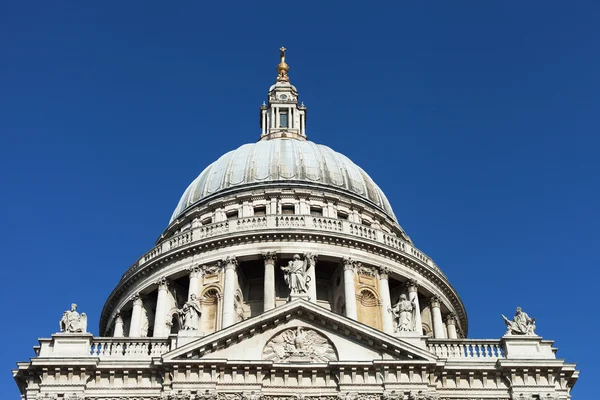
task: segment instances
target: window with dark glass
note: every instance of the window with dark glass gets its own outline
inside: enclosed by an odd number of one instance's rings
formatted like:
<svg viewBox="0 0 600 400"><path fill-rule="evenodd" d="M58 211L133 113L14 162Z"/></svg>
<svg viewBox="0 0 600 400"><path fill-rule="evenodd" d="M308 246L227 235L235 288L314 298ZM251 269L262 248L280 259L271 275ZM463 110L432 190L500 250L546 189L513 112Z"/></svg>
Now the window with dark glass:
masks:
<svg viewBox="0 0 600 400"><path fill-rule="evenodd" d="M321 208L317 207L310 207L310 214L313 216L322 216L323 214L323 212Z"/></svg>
<svg viewBox="0 0 600 400"><path fill-rule="evenodd" d="M282 214L295 214L295 207L292 205L286 205L282 206Z"/></svg>
<svg viewBox="0 0 600 400"><path fill-rule="evenodd" d="M226 213L227 220L234 219L238 218L238 210L234 210Z"/></svg>
<svg viewBox="0 0 600 400"><path fill-rule="evenodd" d="M262 216L266 215L266 207L262 206L257 206L259 207L254 207L254 215L257 216Z"/></svg>
<svg viewBox="0 0 600 400"><path fill-rule="evenodd" d="M288 128L288 116L287 112L281 112L280 115L280 128Z"/></svg>

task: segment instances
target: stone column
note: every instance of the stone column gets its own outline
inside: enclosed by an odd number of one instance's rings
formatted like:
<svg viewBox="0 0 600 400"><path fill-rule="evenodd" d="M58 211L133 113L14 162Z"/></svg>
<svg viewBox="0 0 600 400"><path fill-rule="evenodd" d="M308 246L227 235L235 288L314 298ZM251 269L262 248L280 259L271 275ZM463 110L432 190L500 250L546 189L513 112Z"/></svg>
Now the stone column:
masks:
<svg viewBox="0 0 600 400"><path fill-rule="evenodd" d="M431 311L433 323L433 328L434 338L445 338L445 334L440 306L440 301L437 296L433 296L430 301Z"/></svg>
<svg viewBox="0 0 600 400"><path fill-rule="evenodd" d="M312 253L305 253L304 255L308 263L307 274L310 279L308 287L309 301L314 302L312 303L317 303L317 297L316 274L316 269L317 255Z"/></svg>
<svg viewBox="0 0 600 400"><path fill-rule="evenodd" d="M452 312L447 318L446 322L448 334L448 338L451 339L457 339L458 337L456 326L456 323L455 316Z"/></svg>
<svg viewBox="0 0 600 400"><path fill-rule="evenodd" d="M262 135L265 135L266 133L266 110L262 110L262 118L261 122L262 131Z"/></svg>
<svg viewBox="0 0 600 400"><path fill-rule="evenodd" d="M414 331L418 333L419 335L423 335L422 321L421 317L421 313L418 295L418 286L416 280L408 280L407 285L408 298L415 306L415 312Z"/></svg>
<svg viewBox="0 0 600 400"><path fill-rule="evenodd" d="M166 331L166 325L168 302L168 287L169 283L166 278L162 278L157 282L158 288L157 300L154 321L153 337L164 337L168 336L165 331Z"/></svg>
<svg viewBox="0 0 600 400"><path fill-rule="evenodd" d="M275 274L276 252L268 252L262 254L264 259L264 280L263 311L266 311L275 308L276 304L275 279Z"/></svg>
<svg viewBox="0 0 600 400"><path fill-rule="evenodd" d="M346 316L352 319L357 320L357 311L356 298L354 277L355 271L355 262L349 258L343 258L344 284L344 292L345 300Z"/></svg>
<svg viewBox="0 0 600 400"><path fill-rule="evenodd" d="M379 269L379 290L381 298L382 308L383 331L388 334L394 334L393 321L393 317L390 311L391 307L391 299L389 286L388 269L384 267Z"/></svg>
<svg viewBox="0 0 600 400"><path fill-rule="evenodd" d="M119 337L124 337L124 322L119 312L118 311L116 315L115 322L113 336L114 337L121 338Z"/></svg>
<svg viewBox="0 0 600 400"><path fill-rule="evenodd" d="M224 273L225 277L224 281L223 300L222 323L222 329L232 325L236 322L235 303L235 289L237 278L237 261L235 257L228 257L221 262L224 264Z"/></svg>
<svg viewBox="0 0 600 400"><path fill-rule="evenodd" d="M200 286L200 279L202 275L202 267L198 265L189 268L189 280L188 295L188 299L190 298L191 294L195 294L197 298L200 298L199 292Z"/></svg>
<svg viewBox="0 0 600 400"><path fill-rule="evenodd" d="M131 299L133 301L133 305L129 332L128 337L141 337L141 329L143 313L143 302L139 294L134 294Z"/></svg>

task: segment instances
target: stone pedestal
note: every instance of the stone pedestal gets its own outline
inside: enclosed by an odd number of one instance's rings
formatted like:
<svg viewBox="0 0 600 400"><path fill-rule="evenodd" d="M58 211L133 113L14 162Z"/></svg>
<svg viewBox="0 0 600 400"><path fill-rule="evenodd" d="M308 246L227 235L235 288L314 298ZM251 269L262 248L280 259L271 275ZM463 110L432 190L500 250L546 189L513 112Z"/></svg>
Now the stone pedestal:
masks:
<svg viewBox="0 0 600 400"><path fill-rule="evenodd" d="M306 293L301 293L303 294L290 294L288 301L292 301L300 299L303 300L310 301L310 295Z"/></svg>
<svg viewBox="0 0 600 400"><path fill-rule="evenodd" d="M553 360L557 358L552 348L553 341L544 341L540 336L510 335L505 335L502 338L506 359L540 359Z"/></svg>
<svg viewBox="0 0 600 400"><path fill-rule="evenodd" d="M87 357L91 356L91 343L94 336L90 333L59 333L52 335L52 339L40 340L40 350L39 357L78 357Z"/></svg>
<svg viewBox="0 0 600 400"><path fill-rule="evenodd" d="M181 330L177 333L175 342L176 349L186 344L198 339L203 336L205 335L198 330Z"/></svg>
<svg viewBox="0 0 600 400"><path fill-rule="evenodd" d="M394 336L402 340L420 348L425 349L427 348L426 339L428 337L424 336L417 332L401 331L394 333Z"/></svg>

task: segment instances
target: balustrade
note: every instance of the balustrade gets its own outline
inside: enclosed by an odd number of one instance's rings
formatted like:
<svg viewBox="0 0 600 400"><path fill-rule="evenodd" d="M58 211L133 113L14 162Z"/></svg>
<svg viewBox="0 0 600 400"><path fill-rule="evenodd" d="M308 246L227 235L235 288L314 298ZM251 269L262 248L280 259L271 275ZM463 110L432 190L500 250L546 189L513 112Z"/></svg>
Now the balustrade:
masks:
<svg viewBox="0 0 600 400"><path fill-rule="evenodd" d="M255 216L251 217L241 218L237 220L237 230L243 231L244 230L249 230L263 228L267 227L267 216Z"/></svg>
<svg viewBox="0 0 600 400"><path fill-rule="evenodd" d="M351 223L350 224L350 234L356 235L365 238L372 240L376 240L377 239L376 230L369 227L357 224Z"/></svg>
<svg viewBox="0 0 600 400"><path fill-rule="evenodd" d="M443 358L480 359L494 359L505 358L504 354L504 350L499 340L480 340L474 339L452 340L441 340L429 339L427 345L429 351L433 353L438 357Z"/></svg>
<svg viewBox="0 0 600 400"><path fill-rule="evenodd" d="M99 337L92 340L90 351L90 356L121 358L144 358L157 357L170 351L170 343L168 339L144 338L107 338Z"/></svg>
<svg viewBox="0 0 600 400"><path fill-rule="evenodd" d="M318 229L336 231L342 231L342 222L339 220L331 218L317 217L313 217L312 222L313 227Z"/></svg>
<svg viewBox="0 0 600 400"><path fill-rule="evenodd" d="M192 232L190 231L186 231L175 236L169 240L169 248L171 249L176 248L191 242L192 240Z"/></svg>
<svg viewBox="0 0 600 400"><path fill-rule="evenodd" d="M333 218L290 214L292 215L271 215L247 217L203 225L188 231L179 234L158 245L145 255L128 271L124 274L124 278L135 272L145 263L167 251L175 249L191 242L220 235L260 229L279 228L290 228L313 229L323 231L339 232L379 242L385 245L403 252L420 260L443 275L443 273L431 259L415 248L409 243L389 233L367 226Z"/></svg>

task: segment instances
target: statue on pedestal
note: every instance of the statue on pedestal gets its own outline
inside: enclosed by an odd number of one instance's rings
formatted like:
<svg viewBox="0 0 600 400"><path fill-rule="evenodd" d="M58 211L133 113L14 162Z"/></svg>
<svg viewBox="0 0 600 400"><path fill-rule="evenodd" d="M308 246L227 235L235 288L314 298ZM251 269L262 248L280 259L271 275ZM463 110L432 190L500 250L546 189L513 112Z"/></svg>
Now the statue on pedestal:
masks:
<svg viewBox="0 0 600 400"><path fill-rule="evenodd" d="M396 321L396 332L410 332L414 331L413 320L414 320L413 315L415 311L416 307L414 303L408 300L405 294L401 294L398 303L392 308L387 310L393 314Z"/></svg>
<svg viewBox="0 0 600 400"><path fill-rule="evenodd" d="M200 303L195 294L192 293L189 300L185 303L181 309L177 310L180 317L180 325L182 330L199 330L200 322L201 311L201 307Z"/></svg>
<svg viewBox="0 0 600 400"><path fill-rule="evenodd" d="M71 304L71 309L64 312L61 319L59 323L60 328L60 332L71 333L86 332L87 328L87 315L84 313L79 314L76 310L77 310L77 304Z"/></svg>
<svg viewBox="0 0 600 400"><path fill-rule="evenodd" d="M308 289L310 282L310 277L307 273L308 265L308 261L306 257L303 261L298 254L295 254L292 260L288 262L288 265L279 267L285 274L284 278L289 287L291 295L306 294L308 293Z"/></svg>
<svg viewBox="0 0 600 400"><path fill-rule="evenodd" d="M531 318L524 312L523 312L521 307L517 307L515 315L512 321L503 315L502 316L507 326L507 335L524 335L535 336L535 318Z"/></svg>

